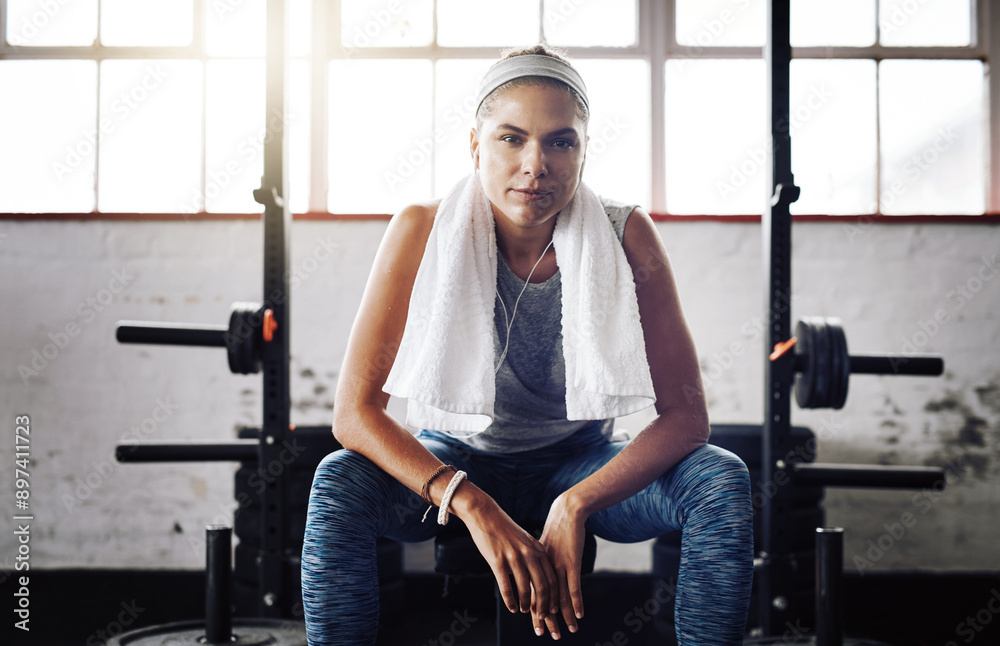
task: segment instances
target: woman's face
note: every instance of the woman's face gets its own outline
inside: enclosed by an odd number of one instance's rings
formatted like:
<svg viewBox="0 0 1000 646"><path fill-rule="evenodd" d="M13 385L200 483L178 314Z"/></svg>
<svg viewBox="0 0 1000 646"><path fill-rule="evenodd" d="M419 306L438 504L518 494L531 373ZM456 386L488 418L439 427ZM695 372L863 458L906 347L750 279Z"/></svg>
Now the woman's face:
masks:
<svg viewBox="0 0 1000 646"><path fill-rule="evenodd" d="M496 217L503 217L518 228L543 225L569 203L578 188L585 158L586 135L584 122L579 118L574 100L567 90L540 86L521 86L505 90L496 101L491 115L485 119L480 130L472 132L472 155L485 192L492 205Z"/></svg>

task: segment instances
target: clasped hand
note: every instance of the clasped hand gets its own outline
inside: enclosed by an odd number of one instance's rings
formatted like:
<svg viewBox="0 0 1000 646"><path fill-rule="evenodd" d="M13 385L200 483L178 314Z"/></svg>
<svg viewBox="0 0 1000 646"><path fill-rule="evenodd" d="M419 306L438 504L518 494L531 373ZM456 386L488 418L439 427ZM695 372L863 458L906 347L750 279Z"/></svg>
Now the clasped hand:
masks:
<svg viewBox="0 0 1000 646"><path fill-rule="evenodd" d="M584 614L580 575L585 531L584 526L585 518L569 509L564 496L559 496L550 508L541 538L537 540L511 520L498 506L492 506L477 517L477 522L467 523L474 542L489 564L497 581L502 600L511 612L530 612L536 634L540 636L547 631L554 640L561 637L558 621L560 613L571 633L578 630L577 622Z"/></svg>

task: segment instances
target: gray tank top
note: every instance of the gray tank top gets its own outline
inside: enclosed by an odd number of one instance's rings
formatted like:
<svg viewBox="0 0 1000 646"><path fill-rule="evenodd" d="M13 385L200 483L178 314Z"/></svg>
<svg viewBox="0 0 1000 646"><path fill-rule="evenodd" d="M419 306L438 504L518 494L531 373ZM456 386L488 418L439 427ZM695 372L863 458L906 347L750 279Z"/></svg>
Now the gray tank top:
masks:
<svg viewBox="0 0 1000 646"><path fill-rule="evenodd" d="M511 329L507 355L496 376L495 421L482 433L463 439L466 444L481 450L500 453L512 453L540 448L558 442L587 425L590 421L566 420L565 366L562 347L561 304L561 270L542 283L525 283L510 270L502 254L498 254L497 287L499 295L495 302L495 328L494 343L497 359L502 354L507 334L507 321L513 313L515 301L524 288ZM602 202L619 240L623 239L627 219L634 207L602 198ZM614 419L604 421L603 433L610 438Z"/></svg>

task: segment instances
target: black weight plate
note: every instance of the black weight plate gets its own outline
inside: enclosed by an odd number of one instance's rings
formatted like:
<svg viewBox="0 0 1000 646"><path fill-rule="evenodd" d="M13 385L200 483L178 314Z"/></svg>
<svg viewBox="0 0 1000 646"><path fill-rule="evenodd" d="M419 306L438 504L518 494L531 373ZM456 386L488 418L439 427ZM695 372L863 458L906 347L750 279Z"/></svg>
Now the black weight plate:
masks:
<svg viewBox="0 0 1000 646"><path fill-rule="evenodd" d="M257 580L257 569L256 560L259 549L258 547L249 545L241 541L235 546L234 568L233 573L235 577L248 582Z"/></svg>
<svg viewBox="0 0 1000 646"><path fill-rule="evenodd" d="M811 636L804 636L790 642L788 637L772 637L752 638L744 640L743 646L784 646L790 644L794 644L802 646L810 646L816 644L816 638ZM883 642L861 638L844 638L842 642L843 646L891 646Z"/></svg>
<svg viewBox="0 0 1000 646"><path fill-rule="evenodd" d="M298 622L258 618L250 619L232 619L233 640L228 643L234 646L263 646L268 645L307 646L304 624ZM121 634L108 642L108 646L183 646L188 644L192 646L204 644L205 625L204 621L183 621L143 628Z"/></svg>
<svg viewBox="0 0 1000 646"><path fill-rule="evenodd" d="M839 399L842 388L840 381L843 358L841 354L840 334L842 330L839 319L827 317L825 321L826 334L829 347L830 367L830 387L827 399L827 408L839 408L836 404Z"/></svg>
<svg viewBox="0 0 1000 646"><path fill-rule="evenodd" d="M260 546L262 515L261 510L247 508L242 510L235 516L233 526L234 533L239 539L241 543L254 546ZM289 545L286 547L301 547L304 537L306 514L305 510L290 510L285 516Z"/></svg>
<svg viewBox="0 0 1000 646"><path fill-rule="evenodd" d="M813 350L813 329L807 317L797 320L794 335L797 339L796 346L796 363L803 363L803 368L796 376L794 384L794 393L797 404L802 408L809 408L814 389L813 382L813 377L815 373L815 358Z"/></svg>
<svg viewBox="0 0 1000 646"><path fill-rule="evenodd" d="M833 408L838 409L842 408L846 401L850 377L850 360L849 351L847 346L846 335L838 319L834 336L836 343L836 351L840 361L833 378L838 387L836 394L831 403Z"/></svg>
<svg viewBox="0 0 1000 646"><path fill-rule="evenodd" d="M761 464L762 434L762 427L758 425L720 424L712 424L709 443L732 452L742 459L749 469L759 468ZM809 428L792 426L791 429L792 451L800 447L806 448L815 436ZM800 455L796 461L813 461L801 459ZM798 452L806 455L806 450Z"/></svg>
<svg viewBox="0 0 1000 646"><path fill-rule="evenodd" d="M816 360L813 364L814 368L813 381L814 396L810 398L812 408L825 408L829 406L832 377L831 372L831 347L829 331L824 319L816 318L813 322L814 335L812 339L814 352Z"/></svg>
<svg viewBox="0 0 1000 646"><path fill-rule="evenodd" d="M226 344L230 370L236 374L252 374L260 371L260 361L263 323L262 306L256 303L238 302L231 306L228 328L224 336Z"/></svg>
<svg viewBox="0 0 1000 646"><path fill-rule="evenodd" d="M250 466L244 466L237 470L234 476L234 498L242 513L249 509L260 509L263 492L268 482L283 478L286 490L287 503L291 509L299 511L307 509L314 471L300 468L286 468L274 475L266 471L259 471L255 463Z"/></svg>

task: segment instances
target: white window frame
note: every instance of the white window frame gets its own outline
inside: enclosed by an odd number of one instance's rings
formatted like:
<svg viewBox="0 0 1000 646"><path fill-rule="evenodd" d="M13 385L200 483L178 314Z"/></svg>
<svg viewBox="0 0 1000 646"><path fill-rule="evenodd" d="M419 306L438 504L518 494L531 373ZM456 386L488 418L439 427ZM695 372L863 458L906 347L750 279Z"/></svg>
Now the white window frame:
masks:
<svg viewBox="0 0 1000 646"><path fill-rule="evenodd" d="M651 134L652 212L666 215L665 167L665 64L671 58L709 59L762 58L762 47L702 47L677 44L675 30L675 0L637 0L637 36L635 44L627 47L565 47L574 59L643 59L649 63L651 99ZM312 0L311 92L312 96L309 211L316 213L327 213L328 165L328 110L331 91L328 72L330 61L349 57L340 46L340 0ZM973 10L973 43L966 47L794 47L792 58L885 60L892 59L943 59L991 61L1000 59L1000 7L992 7L989 0L969 0ZM185 59L206 62L212 59L202 46L208 0L194 0L194 13L192 45L181 47L104 47L99 44L81 47L14 47L0 37L0 59L76 59L100 61L114 59ZM986 74L987 149L986 214L1000 214L1000 79L992 83ZM434 0L433 44L425 47L365 47L350 57L367 59L416 58L434 61L446 59L497 58L497 47L437 47L436 0ZM206 139L203 135L201 157L201 189L203 195L206 188L205 166ZM6 34L6 2L0 2L0 34ZM203 128L205 121L205 98L201 107ZM95 205L98 187L95 172ZM544 4L540 3L540 14L544 15ZM539 40L544 21L540 19Z"/></svg>

